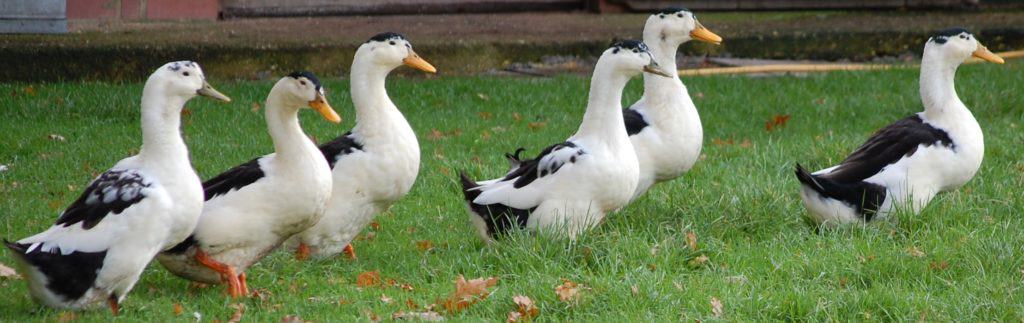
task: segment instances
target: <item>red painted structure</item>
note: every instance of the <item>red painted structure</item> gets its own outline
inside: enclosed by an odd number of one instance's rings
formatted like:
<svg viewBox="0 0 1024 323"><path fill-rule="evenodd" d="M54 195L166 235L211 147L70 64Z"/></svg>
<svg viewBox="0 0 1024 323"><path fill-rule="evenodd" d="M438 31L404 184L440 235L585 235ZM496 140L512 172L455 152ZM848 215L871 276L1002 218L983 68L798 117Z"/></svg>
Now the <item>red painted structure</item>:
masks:
<svg viewBox="0 0 1024 323"><path fill-rule="evenodd" d="M67 19L104 19L147 20L185 19L208 20L214 20L218 19L221 7L219 0L67 0Z"/></svg>

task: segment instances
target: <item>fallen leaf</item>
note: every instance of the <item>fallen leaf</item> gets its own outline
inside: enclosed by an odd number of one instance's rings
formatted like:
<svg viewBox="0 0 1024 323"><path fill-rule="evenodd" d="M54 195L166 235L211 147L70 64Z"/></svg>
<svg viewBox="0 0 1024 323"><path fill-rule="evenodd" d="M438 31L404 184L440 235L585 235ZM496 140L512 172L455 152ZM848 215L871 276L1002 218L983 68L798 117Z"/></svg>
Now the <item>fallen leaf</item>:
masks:
<svg viewBox="0 0 1024 323"><path fill-rule="evenodd" d="M240 322L244 313L245 309L245 305L242 303L238 303L228 307L236 308L235 309L235 311L231 318L227 321L230 323L236 323Z"/></svg>
<svg viewBox="0 0 1024 323"><path fill-rule="evenodd" d="M483 130L480 134L481 141L482 140L489 140L492 136L491 132L486 130Z"/></svg>
<svg viewBox="0 0 1024 323"><path fill-rule="evenodd" d="M911 246L911 247L907 249L908 254L913 257L919 258L925 256L925 253L915 246Z"/></svg>
<svg viewBox="0 0 1024 323"><path fill-rule="evenodd" d="M696 92L694 96L699 99L703 99L705 95L704 94L703 92Z"/></svg>
<svg viewBox="0 0 1024 323"><path fill-rule="evenodd" d="M530 320L539 314L539 310L531 299L524 295L513 296L513 301L517 306L517 310L509 313L507 322L516 322L520 320Z"/></svg>
<svg viewBox="0 0 1024 323"><path fill-rule="evenodd" d="M173 312L175 316L180 316L183 312L183 306L179 303L174 303L173 306Z"/></svg>
<svg viewBox="0 0 1024 323"><path fill-rule="evenodd" d="M416 303L411 299L407 299L406 304L406 306L410 309L414 310L419 308L419 305Z"/></svg>
<svg viewBox="0 0 1024 323"><path fill-rule="evenodd" d="M709 258L705 255L700 255L689 262L690 265L694 267L698 267L703 265L708 262Z"/></svg>
<svg viewBox="0 0 1024 323"><path fill-rule="evenodd" d="M192 115L192 113L190 109L186 107L183 107L180 113L182 117L188 117Z"/></svg>
<svg viewBox="0 0 1024 323"><path fill-rule="evenodd" d="M0 278L9 279L22 279L22 278L16 271L16 270L3 264L0 264Z"/></svg>
<svg viewBox="0 0 1024 323"><path fill-rule="evenodd" d="M261 106L259 102L256 102L254 101L251 106L251 110L252 112L256 112L260 110L261 108Z"/></svg>
<svg viewBox="0 0 1024 323"><path fill-rule="evenodd" d="M446 310L450 313L458 312L479 301L487 298L490 294L488 288L495 286L499 279L495 277L471 279L467 281L461 274L455 282L455 292L444 301L443 305Z"/></svg>
<svg viewBox="0 0 1024 323"><path fill-rule="evenodd" d="M712 308L712 312L713 316L717 318L721 318L723 314L723 305L721 301L717 298L716 297L712 297L710 303Z"/></svg>
<svg viewBox="0 0 1024 323"><path fill-rule="evenodd" d="M24 90L25 93L31 96L34 96L36 93L36 91L32 85L25 87Z"/></svg>
<svg viewBox="0 0 1024 323"><path fill-rule="evenodd" d="M393 320L407 320L430 321L442 321L445 319L439 313L431 311L421 312L404 312L400 311L393 314L392 317Z"/></svg>
<svg viewBox="0 0 1024 323"><path fill-rule="evenodd" d="M421 252L426 252L432 249L433 249L433 244L431 241L427 240L423 240L421 241L417 241L416 244L417 249Z"/></svg>
<svg viewBox="0 0 1024 323"><path fill-rule="evenodd" d="M47 137L51 140L60 141L62 142L66 140L66 138L58 134L51 134Z"/></svg>
<svg viewBox="0 0 1024 323"><path fill-rule="evenodd" d="M575 302L579 300L581 296L580 289L586 289L587 287L578 284L567 279L563 279L563 284L559 285L555 287L555 292L556 294L562 302L570 303Z"/></svg>
<svg viewBox="0 0 1024 323"><path fill-rule="evenodd" d="M485 94L481 93L476 93L476 96L481 99L485 101L489 101L490 99L490 97Z"/></svg>
<svg viewBox="0 0 1024 323"><path fill-rule="evenodd" d="M305 321L300 316L296 315L286 315L279 321L282 323L304 323Z"/></svg>
<svg viewBox="0 0 1024 323"><path fill-rule="evenodd" d="M377 221L372 221L369 225L371 229L375 230L379 230L381 227L380 223Z"/></svg>
<svg viewBox="0 0 1024 323"><path fill-rule="evenodd" d="M493 114L490 112L486 112L486 111L484 112L479 112L478 114L481 119L489 120L493 118Z"/></svg>
<svg viewBox="0 0 1024 323"><path fill-rule="evenodd" d="M686 241L687 245L691 250L692 251L697 251L698 246L697 245L697 237L695 233L691 231L686 233Z"/></svg>
<svg viewBox="0 0 1024 323"><path fill-rule="evenodd" d="M520 122L522 119L521 115L517 112L513 112L512 116L515 122Z"/></svg>
<svg viewBox="0 0 1024 323"><path fill-rule="evenodd" d="M677 290L682 291L684 290L683 286L680 282L676 281L673 281L673 285Z"/></svg>
<svg viewBox="0 0 1024 323"><path fill-rule="evenodd" d="M429 134L427 135L428 139L434 140L438 140L443 138L444 137L444 133L435 128L431 129Z"/></svg>
<svg viewBox="0 0 1024 323"><path fill-rule="evenodd" d="M939 271L947 269L949 265L946 261L942 261L934 262L934 261L930 263L930 267L931 269Z"/></svg>
<svg viewBox="0 0 1024 323"><path fill-rule="evenodd" d="M538 121L536 122L529 122L527 125L528 128L532 130L537 130L546 127L547 122Z"/></svg>
<svg viewBox="0 0 1024 323"><path fill-rule="evenodd" d="M76 320L77 318L77 314L76 312L68 311L62 311L58 316L57 322L71 322Z"/></svg>
<svg viewBox="0 0 1024 323"><path fill-rule="evenodd" d="M639 294L639 290L637 285L632 285L631 288L631 293L633 296L637 296Z"/></svg>
<svg viewBox="0 0 1024 323"><path fill-rule="evenodd" d="M384 294L382 294L382 295L380 298L381 301L386 304L390 303L392 300L393 299Z"/></svg>
<svg viewBox="0 0 1024 323"><path fill-rule="evenodd" d="M356 281L356 285L360 287L366 287L375 286L379 285L381 281L379 273L375 271L370 272L366 272L360 273L357 277Z"/></svg>

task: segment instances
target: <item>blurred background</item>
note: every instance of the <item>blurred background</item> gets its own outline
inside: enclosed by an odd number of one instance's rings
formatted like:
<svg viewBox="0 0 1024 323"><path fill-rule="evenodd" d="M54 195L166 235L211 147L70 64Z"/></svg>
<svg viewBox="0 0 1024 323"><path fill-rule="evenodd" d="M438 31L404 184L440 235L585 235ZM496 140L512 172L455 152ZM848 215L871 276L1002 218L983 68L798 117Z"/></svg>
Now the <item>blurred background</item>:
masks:
<svg viewBox="0 0 1024 323"><path fill-rule="evenodd" d="M722 46L692 42L681 47L680 68L803 63L897 63L917 60L926 37L948 27L966 27L995 52L1024 49L1024 0L874 0L862 1L824 0L712 0L690 1L646 0L142 0L4 0L0 2L0 61L7 63L0 71L0 81L52 81L61 80L138 81L166 61L186 59L200 61L209 74L221 79L265 79L295 69L306 69L327 75L345 77L356 46L377 33L391 31L405 34L420 53L446 74L548 75L558 73L585 73L596 55L616 39L639 38L648 13L673 6L692 9L704 25L724 38Z"/></svg>

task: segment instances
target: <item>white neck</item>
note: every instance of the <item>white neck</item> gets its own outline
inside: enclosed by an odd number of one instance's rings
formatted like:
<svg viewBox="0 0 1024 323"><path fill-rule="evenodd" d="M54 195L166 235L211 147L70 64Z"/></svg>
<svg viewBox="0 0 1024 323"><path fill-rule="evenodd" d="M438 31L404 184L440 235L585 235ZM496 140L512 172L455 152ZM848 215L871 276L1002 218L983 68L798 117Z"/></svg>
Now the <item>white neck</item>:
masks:
<svg viewBox="0 0 1024 323"><path fill-rule="evenodd" d="M580 126L574 138L594 137L599 138L627 138L621 107L622 93L630 78L626 75L613 70L610 66L604 65L599 62L595 68L591 81L587 108Z"/></svg>
<svg viewBox="0 0 1024 323"><path fill-rule="evenodd" d="M925 55L922 60L920 79L920 93L926 116L930 119L941 119L945 114L961 112L960 110L966 109L960 100L955 90L954 81L956 71L960 63L952 63L930 55Z"/></svg>
<svg viewBox="0 0 1024 323"><path fill-rule="evenodd" d="M293 105L290 106L278 91L272 90L267 99L265 117L270 135L272 139L278 159L294 156L301 156L300 153L308 150L312 143L306 136L302 130L298 118L298 112L300 108Z"/></svg>
<svg viewBox="0 0 1024 323"><path fill-rule="evenodd" d="M375 64L362 55L357 55L352 65L351 80L351 93L356 114L356 125L353 132L363 133L362 129L388 129L391 121L404 119L401 113L393 103L386 92L385 83L387 76L392 69ZM387 131L370 131L377 133L382 133Z"/></svg>
<svg viewBox="0 0 1024 323"><path fill-rule="evenodd" d="M188 155L187 148L183 141L180 130L181 120L181 111L188 98L165 94L162 88L156 86L148 85L143 89L141 117L143 144L139 154L141 158L154 160L163 163L170 161L188 163Z"/></svg>

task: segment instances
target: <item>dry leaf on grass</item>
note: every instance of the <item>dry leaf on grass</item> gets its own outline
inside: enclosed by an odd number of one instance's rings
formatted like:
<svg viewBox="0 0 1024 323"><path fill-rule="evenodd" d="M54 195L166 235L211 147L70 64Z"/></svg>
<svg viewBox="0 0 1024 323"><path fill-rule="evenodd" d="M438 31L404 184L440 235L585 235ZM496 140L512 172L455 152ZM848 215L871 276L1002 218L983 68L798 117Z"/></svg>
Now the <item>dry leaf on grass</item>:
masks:
<svg viewBox="0 0 1024 323"><path fill-rule="evenodd" d="M695 233L691 231L686 233L686 239L687 245L691 250L692 251L697 251L698 246L697 245L697 237Z"/></svg>
<svg viewBox="0 0 1024 323"><path fill-rule="evenodd" d="M495 286L499 279L495 277L471 279L467 281L461 274L455 282L456 286L455 292L443 302L443 306L449 313L458 312L481 300L486 299L490 294L488 288Z"/></svg>
<svg viewBox="0 0 1024 323"><path fill-rule="evenodd" d="M22 277L12 268L2 264L0 264L0 278L9 279L21 279Z"/></svg>
<svg viewBox="0 0 1024 323"><path fill-rule="evenodd" d="M416 244L417 249L421 252L426 252L434 248L433 243L429 240L423 240L421 241L417 241Z"/></svg>
<svg viewBox="0 0 1024 323"><path fill-rule="evenodd" d="M365 287L376 286L380 284L381 282L380 274L375 271L370 272L365 272L361 273L357 276L356 283L357 287Z"/></svg>
<svg viewBox="0 0 1024 323"><path fill-rule="evenodd" d="M507 322L514 322L531 320L539 314L539 310L531 299L524 295L517 295L512 297L514 302L517 306L517 310L509 313L507 320Z"/></svg>
<svg viewBox="0 0 1024 323"><path fill-rule="evenodd" d="M907 251L910 256L918 258L926 256L925 255L925 253L915 246L913 246L909 248L908 247Z"/></svg>
<svg viewBox="0 0 1024 323"><path fill-rule="evenodd" d="M443 321L444 319L439 313L431 311L421 312L404 312L400 311L393 314L392 316L392 320L409 320L426 321L430 322L435 321Z"/></svg>
<svg viewBox="0 0 1024 323"><path fill-rule="evenodd" d="M537 130L546 127L547 123L538 121L539 122L530 122L527 124L528 128L532 130Z"/></svg>
<svg viewBox="0 0 1024 323"><path fill-rule="evenodd" d="M791 116L791 115L788 114L784 115L776 115L770 120L765 123L765 131L770 132L781 127L785 127L787 123Z"/></svg>
<svg viewBox="0 0 1024 323"><path fill-rule="evenodd" d="M392 300L393 299L384 294L381 295L380 300L384 303L390 303Z"/></svg>
<svg viewBox="0 0 1024 323"><path fill-rule="evenodd" d="M180 303L176 303L174 304L173 305L173 312L175 316L178 316L182 314L183 312L183 307Z"/></svg>
<svg viewBox="0 0 1024 323"><path fill-rule="evenodd" d="M433 140L438 140L443 138L444 136L443 132L439 131L439 130L435 128L430 130L430 132L427 136L428 139Z"/></svg>
<svg viewBox="0 0 1024 323"><path fill-rule="evenodd" d="M693 267L698 267L703 265L708 262L709 258L705 255L701 255L697 257L691 260L690 259L689 265Z"/></svg>
<svg viewBox="0 0 1024 323"><path fill-rule="evenodd" d="M242 303L238 303L231 306L229 306L235 308L235 311L231 318L227 321L230 323L236 323L240 322L244 313L245 309L245 305Z"/></svg>
<svg viewBox="0 0 1024 323"><path fill-rule="evenodd" d="M56 141L62 141L60 142L66 141L66 138L61 135L57 134L49 134L48 137L48 139Z"/></svg>
<svg viewBox="0 0 1024 323"><path fill-rule="evenodd" d="M286 315L279 321L282 323L302 323L307 322L300 317L301 316L296 315Z"/></svg>
<svg viewBox="0 0 1024 323"><path fill-rule="evenodd" d="M581 295L580 292L581 289L589 289L585 286L581 285L566 279L563 279L563 284L559 285L555 287L555 292L556 294L562 302L570 303L578 301Z"/></svg>
<svg viewBox="0 0 1024 323"><path fill-rule="evenodd" d="M723 314L723 305L719 299L715 297L712 297L710 302L712 309L712 313L714 317L721 318Z"/></svg>
<svg viewBox="0 0 1024 323"><path fill-rule="evenodd" d="M260 110L261 108L261 106L259 102L256 102L254 101L251 106L251 110L252 112L256 112Z"/></svg>

